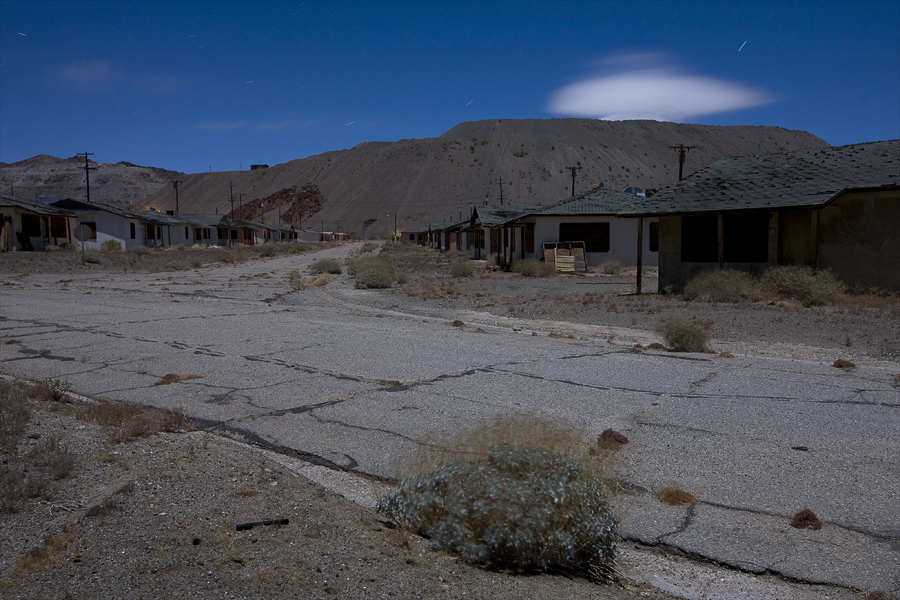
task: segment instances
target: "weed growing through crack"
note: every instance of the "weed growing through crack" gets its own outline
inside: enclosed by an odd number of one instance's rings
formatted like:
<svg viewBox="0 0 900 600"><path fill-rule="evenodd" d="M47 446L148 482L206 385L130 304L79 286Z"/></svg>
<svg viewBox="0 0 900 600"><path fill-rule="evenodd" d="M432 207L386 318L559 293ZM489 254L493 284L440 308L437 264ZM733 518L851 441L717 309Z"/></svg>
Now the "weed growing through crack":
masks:
<svg viewBox="0 0 900 600"><path fill-rule="evenodd" d="M658 500L663 503L672 506L678 506L688 504L692 504L696 502L696 498L690 493L675 485L667 485L657 490L655 494Z"/></svg>
<svg viewBox="0 0 900 600"><path fill-rule="evenodd" d="M680 352L703 352L706 348L709 337L706 326L695 322L676 318L671 318L658 325L658 331L673 351Z"/></svg>

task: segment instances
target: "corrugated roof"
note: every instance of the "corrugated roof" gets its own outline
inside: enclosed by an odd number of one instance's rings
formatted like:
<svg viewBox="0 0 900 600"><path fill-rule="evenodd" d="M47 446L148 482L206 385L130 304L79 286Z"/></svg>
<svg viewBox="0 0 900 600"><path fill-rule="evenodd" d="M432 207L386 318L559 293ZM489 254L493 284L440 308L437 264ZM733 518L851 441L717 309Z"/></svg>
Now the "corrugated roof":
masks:
<svg viewBox="0 0 900 600"><path fill-rule="evenodd" d="M62 216L73 217L77 216L73 212L56 207L34 202L19 198L6 194L0 194L0 206L14 206L40 214L58 215Z"/></svg>
<svg viewBox="0 0 900 600"><path fill-rule="evenodd" d="M541 210L536 210L531 214L540 215L613 215L633 207L641 198L635 195L606 188L599 188L574 197L566 199Z"/></svg>
<svg viewBox="0 0 900 600"><path fill-rule="evenodd" d="M754 210L786 208L821 207L845 190L900 186L900 139L828 148L723 159L648 198L636 198L632 207L620 213L625 215Z"/></svg>

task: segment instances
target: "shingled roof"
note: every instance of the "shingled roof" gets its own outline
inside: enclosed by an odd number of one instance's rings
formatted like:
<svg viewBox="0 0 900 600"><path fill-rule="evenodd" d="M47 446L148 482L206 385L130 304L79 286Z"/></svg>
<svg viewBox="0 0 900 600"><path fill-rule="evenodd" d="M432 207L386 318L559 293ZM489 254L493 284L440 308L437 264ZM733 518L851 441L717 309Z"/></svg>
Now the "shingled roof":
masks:
<svg viewBox="0 0 900 600"><path fill-rule="evenodd" d="M709 212L763 210L783 208L820 208L846 191L879 188L890 189L900 187L900 139L827 148L723 159L648 198L637 198L629 209L621 211L622 215L652 215Z"/></svg>
<svg viewBox="0 0 900 600"><path fill-rule="evenodd" d="M519 207L506 205L502 206L491 205L489 206L475 207L473 211L472 222L474 224L475 217L479 219L484 227L496 227L520 218L525 215L534 212L534 207Z"/></svg>
<svg viewBox="0 0 900 600"><path fill-rule="evenodd" d="M62 209L74 211L105 211L125 218L138 219L143 219L142 215L130 210L108 205L67 198L53 203L52 206Z"/></svg>
<svg viewBox="0 0 900 600"><path fill-rule="evenodd" d="M630 210L641 198L635 195L606 188L598 188L574 197L563 200L546 208L535 210L532 214L539 215L614 215L626 210Z"/></svg>
<svg viewBox="0 0 900 600"><path fill-rule="evenodd" d="M68 210L27 200L6 194L0 194L0 206L13 206L30 211L35 213L49 215L57 215L69 217L77 216L73 212Z"/></svg>

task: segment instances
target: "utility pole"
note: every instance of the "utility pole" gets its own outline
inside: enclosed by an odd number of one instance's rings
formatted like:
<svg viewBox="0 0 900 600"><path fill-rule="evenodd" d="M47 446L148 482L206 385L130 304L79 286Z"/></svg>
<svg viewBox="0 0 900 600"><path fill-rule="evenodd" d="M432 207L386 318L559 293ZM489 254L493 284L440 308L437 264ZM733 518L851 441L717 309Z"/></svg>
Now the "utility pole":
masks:
<svg viewBox="0 0 900 600"><path fill-rule="evenodd" d="M179 212L179 197L178 186L180 182L179 180L176 180L172 181L174 187L176 199L176 204L175 215L178 216Z"/></svg>
<svg viewBox="0 0 900 600"><path fill-rule="evenodd" d="M679 150L679 181L683 180L683 167L685 160L685 155L686 151L695 148L695 146L684 146L682 143L677 146L670 146L671 149Z"/></svg>
<svg viewBox="0 0 900 600"><path fill-rule="evenodd" d="M500 204L502 207L503 203L503 190L502 185L503 187L502 177L499 178L500 194Z"/></svg>
<svg viewBox="0 0 900 600"><path fill-rule="evenodd" d="M90 202L89 172L91 170L95 170L95 167L89 167L89 161L88 156L95 154L93 153L83 152L85 153L77 153L76 156L84 156L85 160L85 166L84 166L86 177L86 190L87 202Z"/></svg>
<svg viewBox="0 0 900 600"><path fill-rule="evenodd" d="M230 180L228 184L230 189L231 214L231 218L234 218L233 193L233 181Z"/></svg>
<svg viewBox="0 0 900 600"><path fill-rule="evenodd" d="M575 195L575 187L576 171L583 168L580 166L565 167L565 168L571 170L572 178L572 197L576 196Z"/></svg>

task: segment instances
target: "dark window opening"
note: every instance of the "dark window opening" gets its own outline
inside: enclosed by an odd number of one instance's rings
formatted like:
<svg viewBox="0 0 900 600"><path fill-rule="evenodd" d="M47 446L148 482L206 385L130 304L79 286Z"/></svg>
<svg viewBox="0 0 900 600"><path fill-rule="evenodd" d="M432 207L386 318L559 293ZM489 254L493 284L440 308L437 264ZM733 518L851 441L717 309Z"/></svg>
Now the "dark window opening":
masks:
<svg viewBox="0 0 900 600"><path fill-rule="evenodd" d="M682 216L681 239L681 253L683 262L718 262L718 220L716 215Z"/></svg>
<svg viewBox="0 0 900 600"><path fill-rule="evenodd" d="M146 227L146 236L148 240L154 240L156 239L155 230L155 226L148 224Z"/></svg>
<svg viewBox="0 0 900 600"><path fill-rule="evenodd" d="M723 220L723 262L732 263L764 263L768 261L768 228L769 217L767 213L725 214ZM718 262L718 217L714 215L682 216L682 235L681 240L682 262Z"/></svg>
<svg viewBox="0 0 900 600"><path fill-rule="evenodd" d="M227 229L223 228L217 228L217 231L218 239L228 239Z"/></svg>
<svg viewBox="0 0 900 600"><path fill-rule="evenodd" d="M659 222L651 222L649 225L649 250L652 252L659 252Z"/></svg>
<svg viewBox="0 0 900 600"><path fill-rule="evenodd" d="M130 230L130 239L134 240L135 238L136 240L136 228L135 223L131 222L130 224L129 222Z"/></svg>
<svg viewBox="0 0 900 600"><path fill-rule="evenodd" d="M22 214L22 234L28 237L41 237L41 220L40 216L36 215Z"/></svg>
<svg viewBox="0 0 900 600"><path fill-rule="evenodd" d="M739 263L766 263L768 259L769 225L769 215L765 213L753 213L749 214L741 214L725 215L723 224L724 230L724 262Z"/></svg>
<svg viewBox="0 0 900 600"><path fill-rule="evenodd" d="M583 241L585 244L585 252L609 252L610 248L610 223L561 223L559 230L559 241L564 242Z"/></svg>

